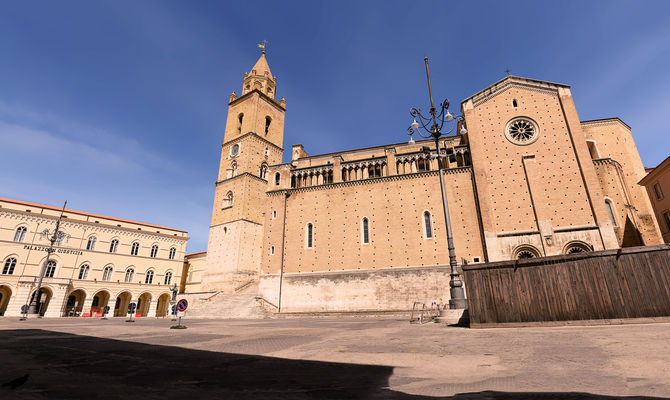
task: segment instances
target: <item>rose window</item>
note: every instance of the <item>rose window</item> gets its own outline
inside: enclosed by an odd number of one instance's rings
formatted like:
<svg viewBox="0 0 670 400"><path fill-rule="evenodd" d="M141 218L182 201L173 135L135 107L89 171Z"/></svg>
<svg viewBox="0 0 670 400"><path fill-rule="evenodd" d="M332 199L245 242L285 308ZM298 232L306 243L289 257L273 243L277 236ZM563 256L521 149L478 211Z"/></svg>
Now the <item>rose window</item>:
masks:
<svg viewBox="0 0 670 400"><path fill-rule="evenodd" d="M507 125L505 134L508 140L515 144L522 145L526 145L534 142L538 137L538 128L534 121L527 118L516 118L509 122Z"/></svg>
<svg viewBox="0 0 670 400"><path fill-rule="evenodd" d="M528 250L523 250L519 252L517 256L518 259L526 259L535 258L535 254L532 252Z"/></svg>

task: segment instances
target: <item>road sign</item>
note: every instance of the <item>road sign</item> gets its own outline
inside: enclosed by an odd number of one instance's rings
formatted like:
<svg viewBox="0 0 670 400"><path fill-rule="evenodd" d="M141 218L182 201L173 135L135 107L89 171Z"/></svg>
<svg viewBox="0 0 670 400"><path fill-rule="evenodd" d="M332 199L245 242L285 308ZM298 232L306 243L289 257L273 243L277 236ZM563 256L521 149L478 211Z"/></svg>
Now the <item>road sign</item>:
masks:
<svg viewBox="0 0 670 400"><path fill-rule="evenodd" d="M105 306L103 310L104 315L105 314L108 314L110 310L110 307L109 306Z"/></svg>
<svg viewBox="0 0 670 400"><path fill-rule="evenodd" d="M136 303L132 302L128 304L128 312L129 314L133 314L136 308Z"/></svg>
<svg viewBox="0 0 670 400"><path fill-rule="evenodd" d="M177 310L182 312L186 310L188 307L188 303L186 299L181 299L177 304Z"/></svg>
<svg viewBox="0 0 670 400"><path fill-rule="evenodd" d="M28 305L25 305L21 306L21 313L23 314L27 314L29 309L29 306Z"/></svg>
<svg viewBox="0 0 670 400"><path fill-rule="evenodd" d="M181 318L182 317L184 317L185 313L184 311L178 311L177 314L177 316Z"/></svg>

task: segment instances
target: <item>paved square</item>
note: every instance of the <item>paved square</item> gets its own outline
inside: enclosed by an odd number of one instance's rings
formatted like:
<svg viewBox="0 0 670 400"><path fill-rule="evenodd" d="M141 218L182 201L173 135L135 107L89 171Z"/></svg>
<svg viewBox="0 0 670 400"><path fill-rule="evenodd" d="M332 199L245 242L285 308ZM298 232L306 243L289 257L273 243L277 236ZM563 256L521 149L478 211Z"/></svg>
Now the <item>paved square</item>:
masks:
<svg viewBox="0 0 670 400"><path fill-rule="evenodd" d="M442 397L469 398L599 398L603 396L670 396L670 324L470 330L433 324L411 325L403 318L306 318L263 320L186 320L187 330L169 330L174 323L168 319L141 319L131 324L121 319L48 319L21 321L15 318L0 318L0 359L4 365L0 372L0 384L30 374L26 383L13 390L5 386L0 389L0 398L162 398L298 399L309 398L373 398L393 399Z"/></svg>

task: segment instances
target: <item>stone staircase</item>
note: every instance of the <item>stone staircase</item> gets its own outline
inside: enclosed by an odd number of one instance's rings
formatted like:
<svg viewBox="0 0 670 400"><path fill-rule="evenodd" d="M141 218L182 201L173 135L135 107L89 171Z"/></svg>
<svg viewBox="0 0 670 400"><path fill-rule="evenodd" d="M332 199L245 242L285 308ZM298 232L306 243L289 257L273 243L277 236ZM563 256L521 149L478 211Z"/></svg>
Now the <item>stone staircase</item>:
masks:
<svg viewBox="0 0 670 400"><path fill-rule="evenodd" d="M263 309L255 298L258 292L258 281L250 281L237 287L232 294L227 294L223 292L212 292L204 293L182 294L178 296L179 299L184 298L188 299L189 305L186 314L186 318L242 318L255 319L272 318L272 313Z"/></svg>

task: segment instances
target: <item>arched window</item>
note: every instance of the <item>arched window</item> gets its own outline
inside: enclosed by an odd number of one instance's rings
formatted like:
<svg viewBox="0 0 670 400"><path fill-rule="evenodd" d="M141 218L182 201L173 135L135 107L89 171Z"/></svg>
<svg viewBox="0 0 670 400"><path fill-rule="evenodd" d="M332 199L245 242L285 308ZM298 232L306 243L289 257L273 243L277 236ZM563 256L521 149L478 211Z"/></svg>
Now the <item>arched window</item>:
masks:
<svg viewBox="0 0 670 400"><path fill-rule="evenodd" d="M267 136L269 132L269 130L271 123L272 120L271 119L269 116L266 116L265 121L265 135Z"/></svg>
<svg viewBox="0 0 670 400"><path fill-rule="evenodd" d="M18 227L15 233L14 240L14 241L19 242L20 242L24 241L27 230L27 228L23 226L19 227Z"/></svg>
<svg viewBox="0 0 670 400"><path fill-rule="evenodd" d="M139 251L140 245L138 242L133 242L131 246L131 255L136 256L137 256Z"/></svg>
<svg viewBox="0 0 670 400"><path fill-rule="evenodd" d="M362 221L362 243L364 244L368 244L369 242L369 222L368 218L363 218Z"/></svg>
<svg viewBox="0 0 670 400"><path fill-rule="evenodd" d="M169 251L169 259L173 260L174 258L175 260L176 252L176 248L172 247Z"/></svg>
<svg viewBox="0 0 670 400"><path fill-rule="evenodd" d="M166 272L164 280L164 284L167 285L169 285L171 282L172 276L172 272Z"/></svg>
<svg viewBox="0 0 670 400"><path fill-rule="evenodd" d="M148 270L146 273L145 280L145 284L152 284L153 282L154 273L153 270Z"/></svg>
<svg viewBox="0 0 670 400"><path fill-rule="evenodd" d="M234 199L233 192L231 191L229 191L223 199L222 208L228 208L233 206L233 197Z"/></svg>
<svg viewBox="0 0 670 400"><path fill-rule="evenodd" d="M12 258L9 258L5 261L3 269L2 274L7 275L12 275L16 266L17 262L16 258L10 257Z"/></svg>
<svg viewBox="0 0 670 400"><path fill-rule="evenodd" d="M233 160L230 165L230 174L229 178L236 176L238 165L236 161L234 160Z"/></svg>
<svg viewBox="0 0 670 400"><path fill-rule="evenodd" d="M607 199L606 198L605 203L606 207L613 226L616 227L617 225L616 219L614 214L611 200Z"/></svg>
<svg viewBox="0 0 670 400"><path fill-rule="evenodd" d="M51 260L47 263L44 275L44 277L49 278L53 278L55 274L56 266L56 261L52 260Z"/></svg>
<svg viewBox="0 0 670 400"><path fill-rule="evenodd" d="M419 159L417 162L417 168L419 172L430 171L430 161L425 159Z"/></svg>
<svg viewBox="0 0 670 400"><path fill-rule="evenodd" d="M112 274L113 270L111 266L106 266L103 271L103 275L102 280L105 281L110 281L112 277Z"/></svg>
<svg viewBox="0 0 670 400"><path fill-rule="evenodd" d="M124 282L129 283L130 283L133 281L134 275L134 269L132 268L128 268L126 271L125 275Z"/></svg>
<svg viewBox="0 0 670 400"><path fill-rule="evenodd" d="M242 113L241 112L238 116L238 132L241 133L242 131L242 126L244 114Z"/></svg>
<svg viewBox="0 0 670 400"><path fill-rule="evenodd" d="M91 250L91 251L95 250L95 246L97 241L97 238L94 236L90 236L92 237L89 237L86 248L86 250Z"/></svg>
<svg viewBox="0 0 670 400"><path fill-rule="evenodd" d="M118 250L119 241L117 239L113 239L110 243L109 253L116 253Z"/></svg>
<svg viewBox="0 0 670 400"><path fill-rule="evenodd" d="M152 245L150 255L151 258L156 258L158 250L158 245Z"/></svg>
<svg viewBox="0 0 670 400"><path fill-rule="evenodd" d="M281 177L279 172L275 173L275 185L278 186L280 185L280 177Z"/></svg>
<svg viewBox="0 0 670 400"><path fill-rule="evenodd" d="M308 248L312 248L313 246L313 225L312 223L308 223L306 227L306 247Z"/></svg>
<svg viewBox="0 0 670 400"><path fill-rule="evenodd" d="M430 212L426 211L423 213L424 219L425 237L429 239L433 237L432 227L431 222L431 216Z"/></svg>
<svg viewBox="0 0 670 400"><path fill-rule="evenodd" d="M522 259L537 258L541 256L540 252L533 246L529 245L520 245L515 249L514 254L514 259Z"/></svg>
<svg viewBox="0 0 670 400"><path fill-rule="evenodd" d="M89 265L85 264L81 266L80 269L78 277L79 280L83 280L87 279L90 268Z"/></svg>
<svg viewBox="0 0 670 400"><path fill-rule="evenodd" d="M262 179L266 179L266 176L268 167L266 163L263 163L262 165L261 163L259 177Z"/></svg>
<svg viewBox="0 0 670 400"><path fill-rule="evenodd" d="M567 244L564 249L564 253L567 254L571 254L578 253L594 251L592 247L586 243L579 241L574 241Z"/></svg>

